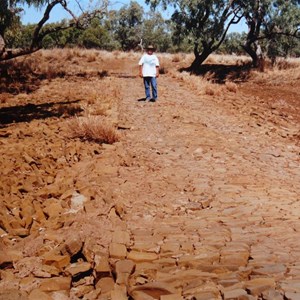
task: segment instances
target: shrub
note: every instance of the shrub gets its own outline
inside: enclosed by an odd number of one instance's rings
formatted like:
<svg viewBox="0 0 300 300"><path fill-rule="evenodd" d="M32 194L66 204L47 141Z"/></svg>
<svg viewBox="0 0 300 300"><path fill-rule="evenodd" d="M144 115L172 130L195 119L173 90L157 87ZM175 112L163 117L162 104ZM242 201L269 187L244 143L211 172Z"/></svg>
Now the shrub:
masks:
<svg viewBox="0 0 300 300"><path fill-rule="evenodd" d="M212 86L208 85L206 87L205 85L204 91L206 95L208 95L212 96L216 94L215 90Z"/></svg>
<svg viewBox="0 0 300 300"><path fill-rule="evenodd" d="M274 68L275 68L279 70L286 70L293 69L299 67L299 62L291 60L285 59L277 59L274 64Z"/></svg>
<svg viewBox="0 0 300 300"><path fill-rule="evenodd" d="M79 138L83 140L92 141L99 143L113 144L119 140L119 135L115 127L114 127L107 121L105 117L101 116L88 116L86 117L76 117L68 122L68 127L73 138Z"/></svg>
<svg viewBox="0 0 300 300"><path fill-rule="evenodd" d="M57 111L58 115L60 116L64 115L65 116L75 116L77 114L81 113L83 111L81 107L78 105L72 105L64 104L60 104L59 106L58 104Z"/></svg>
<svg viewBox="0 0 300 300"><path fill-rule="evenodd" d="M162 74L167 74L167 70L165 66L163 65L161 65L159 69L159 73Z"/></svg>
<svg viewBox="0 0 300 300"><path fill-rule="evenodd" d="M109 72L106 70L101 70L103 71L98 71L97 74L100 78L108 77L109 76Z"/></svg>
<svg viewBox="0 0 300 300"><path fill-rule="evenodd" d="M236 93L238 88L237 89L237 85L233 82L226 82L225 85L227 90L230 92Z"/></svg>
<svg viewBox="0 0 300 300"><path fill-rule="evenodd" d="M172 59L172 62L176 62L177 63L181 61L181 58L179 54L175 54Z"/></svg>
<svg viewBox="0 0 300 300"><path fill-rule="evenodd" d="M97 55L94 51L92 54L91 52L89 56L88 54L87 61L88 62L95 62L97 58Z"/></svg>

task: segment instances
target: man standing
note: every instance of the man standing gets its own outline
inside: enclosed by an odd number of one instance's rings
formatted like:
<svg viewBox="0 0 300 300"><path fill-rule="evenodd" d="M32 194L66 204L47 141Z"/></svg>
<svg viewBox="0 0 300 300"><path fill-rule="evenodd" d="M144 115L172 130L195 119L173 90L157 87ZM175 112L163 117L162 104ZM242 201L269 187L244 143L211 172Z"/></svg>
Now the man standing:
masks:
<svg viewBox="0 0 300 300"><path fill-rule="evenodd" d="M142 56L139 62L139 73L141 78L143 78L144 82L146 98L146 101L150 101L153 102L157 101L158 94L157 91L157 82L156 78L160 77L159 76L159 61L157 57L154 53L155 49L154 46L150 45L146 48L146 53ZM150 88L151 86L152 92L152 96L151 98Z"/></svg>

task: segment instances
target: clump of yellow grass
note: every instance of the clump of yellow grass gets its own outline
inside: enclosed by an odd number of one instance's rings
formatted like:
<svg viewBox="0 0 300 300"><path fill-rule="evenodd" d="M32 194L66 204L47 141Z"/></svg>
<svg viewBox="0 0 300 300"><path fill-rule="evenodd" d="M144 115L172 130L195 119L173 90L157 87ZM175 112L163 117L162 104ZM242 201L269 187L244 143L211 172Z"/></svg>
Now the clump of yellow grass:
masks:
<svg viewBox="0 0 300 300"><path fill-rule="evenodd" d="M237 83L236 85L234 82L229 82L229 81L225 83L226 88L229 92L236 93L238 89Z"/></svg>
<svg viewBox="0 0 300 300"><path fill-rule="evenodd" d="M254 69L251 73L251 80L256 83L263 84L280 85L288 79L289 82L296 81L300 79L300 58L288 58L286 59L278 59L273 66L266 69L265 72L259 72Z"/></svg>
<svg viewBox="0 0 300 300"><path fill-rule="evenodd" d="M119 141L120 137L118 133L116 128L110 123L108 121L105 117L101 116L86 116L82 117L76 117L68 121L68 127L70 134L72 138L79 138L86 141L91 141L99 143L112 144Z"/></svg>
<svg viewBox="0 0 300 300"><path fill-rule="evenodd" d="M187 86L191 87L194 91L195 89L199 95L202 95L217 96L221 94L223 90L221 85L214 83L209 80L209 74L205 77L201 77L185 72L172 71L170 72L172 77L184 82Z"/></svg>

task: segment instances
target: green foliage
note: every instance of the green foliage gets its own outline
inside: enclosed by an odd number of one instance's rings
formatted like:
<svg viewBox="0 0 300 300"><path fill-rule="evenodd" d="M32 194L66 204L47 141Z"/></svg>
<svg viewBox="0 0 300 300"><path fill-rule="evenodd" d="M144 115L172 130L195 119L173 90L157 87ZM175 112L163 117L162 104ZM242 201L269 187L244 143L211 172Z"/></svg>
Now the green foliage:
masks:
<svg viewBox="0 0 300 300"><path fill-rule="evenodd" d="M245 39L243 43L246 51L253 59L254 64L257 64L258 58L257 50L259 46L264 46L263 49L268 56L273 59L277 56L287 54L292 52L292 48L298 43L294 40L300 37L299 33L300 29L299 17L300 18L300 0L291 0L287 1L281 0L249 0L251 1L236 0L235 5L242 8L246 22L248 26L248 31Z"/></svg>
<svg viewBox="0 0 300 300"><path fill-rule="evenodd" d="M242 47L241 46L241 42L245 37L245 33L232 32L227 35L219 49L220 54L221 53L228 54L233 54L240 55L244 54L244 51Z"/></svg>
<svg viewBox="0 0 300 300"><path fill-rule="evenodd" d="M113 50L118 46L112 39L108 31L103 27L99 25L99 26L95 27L91 27L82 32L78 41L78 45L85 48L95 48L107 50Z"/></svg>
<svg viewBox="0 0 300 300"><path fill-rule="evenodd" d="M263 47L268 58L270 58L272 62L275 62L276 58L279 57L299 57L300 53L300 40L290 36L278 35L273 38L268 40L264 43L263 42Z"/></svg>
<svg viewBox="0 0 300 300"><path fill-rule="evenodd" d="M43 4L47 2L43 0L25 0L27 1L21 0L0 0L0 35L3 36L5 35L6 31L14 29L13 27L16 26L20 25L20 14L22 11L21 4L26 3L29 5L33 5L37 7L41 6Z"/></svg>
<svg viewBox="0 0 300 300"><path fill-rule="evenodd" d="M12 24L14 15L12 11L9 9L9 5L8 1L4 0L0 0L0 34L3 36L6 29L7 28Z"/></svg>
<svg viewBox="0 0 300 300"><path fill-rule="evenodd" d="M191 45L195 44L194 50L195 56L195 67L199 66L209 54L219 49L220 52L241 53L241 44L254 61L258 59L257 55L260 44L265 46L263 50L270 56L285 55L296 53L295 48L299 44L295 38L299 38L300 29L299 24L300 15L299 8L300 0L294 0L287 1L283 0L251 0L247 1L243 0L164 0L145 0L153 8L162 5L165 9L169 7L175 9L171 19L173 24L172 39L173 43L179 48L183 46ZM227 36L227 32L231 24L237 23L244 17L249 29L246 35L233 34ZM267 41L261 44L260 40Z"/></svg>
<svg viewBox="0 0 300 300"><path fill-rule="evenodd" d="M222 43L231 24L239 21L241 17L240 10L235 8L232 4L232 1L220 0L147 0L147 2L153 7L162 4L165 8L169 5L174 7L175 10L171 18L173 25L173 41L176 45L180 45L184 42L190 42L191 45L194 45L195 60L192 67L199 67L210 54L218 49Z"/></svg>
<svg viewBox="0 0 300 300"><path fill-rule="evenodd" d="M171 49L172 43L172 42L167 22L165 21L160 13L156 12L151 12L147 14L145 19L143 23L142 32L142 38L145 45L152 44L156 46L158 50L162 52L166 52Z"/></svg>
<svg viewBox="0 0 300 300"><path fill-rule="evenodd" d="M274 57L281 56L285 57L289 55L294 55L294 51L299 47L300 31L300 1L290 0L292 1L285 1L282 0L278 1L274 1L273 5L270 5L270 8L264 22L262 30L263 34L267 37L267 42L266 53L272 60Z"/></svg>
<svg viewBox="0 0 300 300"><path fill-rule="evenodd" d="M46 48L61 47L75 47L94 48L108 50L114 50L121 49L126 51L140 49L140 45L154 44L160 52L190 52L194 50L196 61L197 57L199 65L211 52L242 54L247 47L255 53L257 42L259 42L267 56L274 60L277 56L299 55L299 39L294 38L299 35L299 0L286 1L282 0L235 0L231 1L225 0L146 0L153 8L161 4L165 7L171 6L174 12L169 20L165 20L161 14L153 10L146 13L141 5L133 1L117 10L108 11L104 17L92 19L88 26L82 29L70 26L70 21L66 20L56 23L48 23L43 26L41 33L50 32L42 38L42 47ZM31 46L35 25L21 25L19 17L19 1L12 1L10 7L7 0L0 0L0 34L5 37L6 47L11 48L27 48ZM247 33L233 33L227 34L228 27L233 21L238 21L243 15L249 28ZM27 3L38 6L45 2L40 0L36 1L28 0ZM54 30L59 27L68 29L62 30Z"/></svg>
<svg viewBox="0 0 300 300"><path fill-rule="evenodd" d="M116 19L113 20L115 27L115 37L121 45L122 50L128 51L137 48L138 44L139 44L142 37L142 32L143 18L144 12L143 7L136 2L130 2L130 4L121 8L115 15Z"/></svg>
<svg viewBox="0 0 300 300"><path fill-rule="evenodd" d="M34 30L35 25L28 25L24 26L22 25L18 27L7 31L6 36L7 46L10 48L25 48L30 47Z"/></svg>
<svg viewBox="0 0 300 300"><path fill-rule="evenodd" d="M97 9L91 11L87 10L83 10L80 1L74 1L81 11L81 15L77 16L72 11L69 6L71 2L63 0L0 0L0 60L6 60L31 53L37 51L43 47L51 47L64 44L64 37L60 32L69 28L77 28L90 30L84 33L86 34L81 38L82 43L88 47L95 46L99 44L97 40L99 36L104 36L99 29L89 28L91 20L96 17L102 18L107 8L108 1L104 0L100 0L97 4ZM29 26L20 26L19 15L21 10L20 5L24 4L25 2L28 6L43 7L43 14L39 21L34 25L33 29ZM71 20L61 22L57 23L47 24L51 13L58 4L72 16ZM7 49L8 44L12 45L15 49L11 50ZM90 0L90 5L92 5L92 0ZM27 37L31 37L29 41Z"/></svg>
<svg viewBox="0 0 300 300"><path fill-rule="evenodd" d="M67 29L59 32L60 37L59 38L57 41L54 37L53 39L53 34L51 34L47 37L49 37L52 39L52 43L51 47L63 47L67 46L70 47L74 47L78 45L78 41L83 31L77 28L69 28ZM47 48L46 44L45 46L44 44L43 46Z"/></svg>

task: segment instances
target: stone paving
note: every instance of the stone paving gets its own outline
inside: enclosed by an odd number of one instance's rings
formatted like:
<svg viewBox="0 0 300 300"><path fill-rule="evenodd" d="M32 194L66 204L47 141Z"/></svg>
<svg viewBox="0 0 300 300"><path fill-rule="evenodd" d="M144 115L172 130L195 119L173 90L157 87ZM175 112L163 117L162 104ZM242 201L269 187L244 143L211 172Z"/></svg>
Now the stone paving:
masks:
<svg viewBox="0 0 300 300"><path fill-rule="evenodd" d="M299 246L299 184L300 180L299 155L296 147L277 135L266 135L269 124L254 128L248 125L254 120L237 112L224 109L219 101L205 97L198 97L176 82L170 82L170 78L164 78L160 80L161 101L157 103L135 103L131 94L126 97L122 109L123 122L132 128L126 134L128 156L133 157L132 162L127 168L120 170L124 183L119 186L117 194L121 195L126 208L123 231L131 239L118 244L126 246L117 257L110 250L110 257L118 258L124 263L136 263L126 284L130 296L134 299L300 299L298 264Z"/></svg>
<svg viewBox="0 0 300 300"><path fill-rule="evenodd" d="M300 256L299 226L300 207L299 184L300 180L299 149L294 143L286 138L286 132L300 129L297 124L271 131L272 124L267 121L258 126L254 116L229 107L231 102L243 95L199 96L187 85L166 75L159 79L160 100L156 103L137 101L143 94L142 84L135 78L115 78L128 87L121 91L122 100L119 105L119 128L122 132L122 141L113 145L107 145L100 149L92 147L84 152L80 144L68 150L70 159L81 156L77 164L68 169L72 188L42 203L35 201L28 212L25 206L21 209L23 228L14 227L22 232L15 233L13 225L18 215L8 216L9 234L26 235L29 230L33 235L23 246L0 254L1 276L0 299L31 299L172 300L253 299L276 300L291 300L300 299ZM63 191L68 185L63 176L55 176L55 182L60 182ZM76 214L64 207L64 199L69 199ZM38 224L29 229L25 222L31 222L31 213ZM4 239L1 246L13 245L11 241ZM29 166L39 165L27 157ZM34 250L39 253L39 257L29 257ZM101 152L101 156L95 159L92 153ZM80 193L73 193L73 184ZM39 244L30 243L38 238Z"/></svg>

